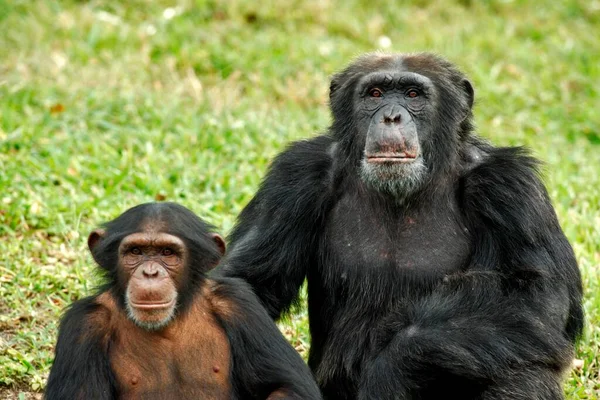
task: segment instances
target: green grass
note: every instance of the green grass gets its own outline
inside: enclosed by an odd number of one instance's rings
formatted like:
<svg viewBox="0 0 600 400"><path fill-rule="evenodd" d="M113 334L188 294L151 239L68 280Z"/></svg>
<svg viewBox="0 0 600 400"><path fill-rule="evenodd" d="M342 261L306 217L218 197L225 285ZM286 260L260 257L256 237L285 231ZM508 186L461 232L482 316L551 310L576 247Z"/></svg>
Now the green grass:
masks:
<svg viewBox="0 0 600 400"><path fill-rule="evenodd" d="M58 320L62 309L72 301L91 292L98 281L84 242L91 228L140 202L162 199L181 202L228 233L237 214L253 195L270 161L289 141L313 136L328 126L327 92L329 76L362 52L377 49L389 39L391 51L435 51L455 62L472 78L476 91L476 119L480 134L499 145L529 145L546 164L544 176L561 222L575 250L584 276L587 326L577 354L584 366L569 374L565 387L569 399L597 399L600 394L600 177L600 3L596 1L425 1L401 2L383 1L277 1L249 2L241 0L156 1L48 1L0 0L0 398L26 398L44 387L52 358ZM290 340L303 352L309 347L306 314L300 314L282 326Z"/></svg>

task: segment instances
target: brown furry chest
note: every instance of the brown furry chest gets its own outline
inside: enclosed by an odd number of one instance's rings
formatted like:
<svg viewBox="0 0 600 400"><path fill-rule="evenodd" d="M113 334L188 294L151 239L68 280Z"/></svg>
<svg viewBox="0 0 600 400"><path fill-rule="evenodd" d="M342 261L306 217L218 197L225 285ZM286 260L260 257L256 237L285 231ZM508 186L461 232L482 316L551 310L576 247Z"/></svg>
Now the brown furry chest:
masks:
<svg viewBox="0 0 600 400"><path fill-rule="evenodd" d="M192 306L185 316L181 316L171 325L159 332L147 332L135 326L122 315L119 315L118 331L114 332L109 349L112 369L115 375L120 398L127 399L147 398L158 399L189 398L216 399L227 399L231 398L230 375L230 352L228 339L212 315L198 306Z"/></svg>

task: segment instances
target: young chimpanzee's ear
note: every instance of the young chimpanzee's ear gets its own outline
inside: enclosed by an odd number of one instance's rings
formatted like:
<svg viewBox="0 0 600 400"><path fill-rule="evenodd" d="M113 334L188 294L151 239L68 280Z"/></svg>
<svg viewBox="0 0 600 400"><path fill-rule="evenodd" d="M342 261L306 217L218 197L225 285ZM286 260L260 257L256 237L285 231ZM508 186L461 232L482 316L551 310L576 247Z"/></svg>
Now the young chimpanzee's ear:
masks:
<svg viewBox="0 0 600 400"><path fill-rule="evenodd" d="M216 233L210 233L210 235L213 240L216 244L222 256L223 254L224 256L226 249L226 245L224 240L222 236Z"/></svg>
<svg viewBox="0 0 600 400"><path fill-rule="evenodd" d="M104 229L97 229L93 231L92 231L88 237L88 246L89 250L93 253L95 248L98 244L100 240L104 238L106 233Z"/></svg>

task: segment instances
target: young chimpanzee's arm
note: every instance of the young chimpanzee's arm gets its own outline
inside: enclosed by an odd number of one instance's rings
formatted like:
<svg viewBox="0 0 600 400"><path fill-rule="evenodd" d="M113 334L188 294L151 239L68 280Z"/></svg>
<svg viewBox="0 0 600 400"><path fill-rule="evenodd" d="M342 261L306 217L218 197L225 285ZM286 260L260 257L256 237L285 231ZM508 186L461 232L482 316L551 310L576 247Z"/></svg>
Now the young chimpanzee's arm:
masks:
<svg viewBox="0 0 600 400"><path fill-rule="evenodd" d="M235 228L230 236L228 254L215 271L216 275L242 278L251 285L272 318L278 318L282 312L286 311L297 296L298 290L305 278L307 271L307 266L315 263L313 259L317 253L318 245L317 239L321 236L324 217L325 202L329 197L329 174L331 159L328 150L331 145L331 139L323 136L309 141L297 142L276 158L256 195L240 214Z"/></svg>
<svg viewBox="0 0 600 400"><path fill-rule="evenodd" d="M75 302L66 313L61 321L55 353L55 357L45 392L45 399L50 400L72 399L76 400L93 399L103 400L116 398L116 386L109 362L107 334L103 316L105 312L95 301L95 297L90 297Z"/></svg>
<svg viewBox="0 0 600 400"><path fill-rule="evenodd" d="M230 343L232 361L231 380L236 399L272 400L277 399L321 399L320 391L309 369L300 356L286 340L252 291L248 284L236 278L218 278L213 287L211 299L216 317L225 331Z"/></svg>
<svg viewBox="0 0 600 400"><path fill-rule="evenodd" d="M560 227L545 190L536 173L535 162L519 149L498 149L466 179L464 187L464 212L475 241L473 256L468 270L448 277L431 295L416 301L407 309L399 311L382 324L376 354L367 364L362 377L359 399L378 398L409 399L412 391L425 387L430 376L450 376L470 382L490 382L488 398L525 398L538 399L563 398L559 375L568 365L573 352L573 343L581 333L583 318L581 303L581 281L573 252Z"/></svg>

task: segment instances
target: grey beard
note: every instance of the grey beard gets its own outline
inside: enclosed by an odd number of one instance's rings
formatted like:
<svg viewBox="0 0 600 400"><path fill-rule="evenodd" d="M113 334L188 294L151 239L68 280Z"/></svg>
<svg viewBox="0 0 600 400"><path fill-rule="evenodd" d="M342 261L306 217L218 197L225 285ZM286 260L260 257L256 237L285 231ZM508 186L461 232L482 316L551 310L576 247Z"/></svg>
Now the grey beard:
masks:
<svg viewBox="0 0 600 400"><path fill-rule="evenodd" d="M427 177L427 168L422 158L419 158L411 163L385 164L372 164L363 159L361 163L360 176L362 180L374 189L380 192L390 194L400 202L404 202L408 197L422 187Z"/></svg>

